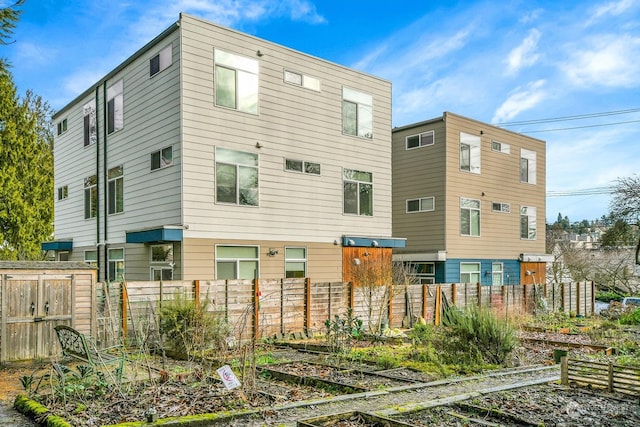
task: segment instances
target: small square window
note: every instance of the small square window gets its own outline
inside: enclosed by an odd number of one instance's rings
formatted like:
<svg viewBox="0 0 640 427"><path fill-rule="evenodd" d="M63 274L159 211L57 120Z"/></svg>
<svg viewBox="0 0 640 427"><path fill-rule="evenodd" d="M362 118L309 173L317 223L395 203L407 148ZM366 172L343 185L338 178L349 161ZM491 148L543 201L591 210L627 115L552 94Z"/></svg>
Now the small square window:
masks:
<svg viewBox="0 0 640 427"><path fill-rule="evenodd" d="M151 153L151 170L155 170L159 169L164 168L172 164L172 147L170 146L157 151Z"/></svg>
<svg viewBox="0 0 640 427"><path fill-rule="evenodd" d="M58 122L57 129L57 134L60 135L63 133L67 131L68 126L67 121L67 119L66 118Z"/></svg>
<svg viewBox="0 0 640 427"><path fill-rule="evenodd" d="M424 132L419 134L413 135L406 137L406 148L407 150L420 147L432 145L434 144L434 131Z"/></svg>
<svg viewBox="0 0 640 427"><path fill-rule="evenodd" d="M511 145L496 141L492 141L492 151L498 152L506 154L510 154L510 146Z"/></svg>

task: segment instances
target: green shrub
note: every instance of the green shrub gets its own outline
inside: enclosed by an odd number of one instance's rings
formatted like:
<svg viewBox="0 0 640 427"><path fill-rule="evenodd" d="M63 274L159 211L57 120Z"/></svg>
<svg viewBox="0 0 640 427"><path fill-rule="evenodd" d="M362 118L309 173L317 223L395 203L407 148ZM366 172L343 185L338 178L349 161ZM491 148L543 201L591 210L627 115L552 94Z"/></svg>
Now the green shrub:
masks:
<svg viewBox="0 0 640 427"><path fill-rule="evenodd" d="M221 351L227 348L227 340L230 333L230 328L224 317L213 311L209 310L209 305L207 301L199 304L178 294L175 299L163 302L159 313L160 321L160 331L170 348L183 355L191 355L195 352L203 352L207 350Z"/></svg>
<svg viewBox="0 0 640 427"><path fill-rule="evenodd" d="M595 296L595 300L603 302L607 302L614 301L621 302L624 296L612 291L598 291Z"/></svg>
<svg viewBox="0 0 640 427"><path fill-rule="evenodd" d="M445 353L449 359L447 363L457 363L480 364L485 363L497 365L503 364L516 345L517 341L515 330L504 320L499 318L489 309L472 306L464 310L450 309L445 317L448 334L441 344L446 348Z"/></svg>
<svg viewBox="0 0 640 427"><path fill-rule="evenodd" d="M353 308L348 308L346 313L341 317L336 314L333 320L329 319L325 319L325 339L326 339L331 351L335 353L348 352L351 348L356 340L361 337L363 332L362 327L363 323L361 319L353 315Z"/></svg>
<svg viewBox="0 0 640 427"><path fill-rule="evenodd" d="M625 311L622 315L620 319L620 323L622 324L629 325L640 325L640 307L639 307L634 310L630 311L630 310Z"/></svg>
<svg viewBox="0 0 640 427"><path fill-rule="evenodd" d="M431 342L435 338L435 333L433 325L427 324L418 323L414 325L414 326L409 335L410 335L414 345L418 346L421 345L425 345Z"/></svg>

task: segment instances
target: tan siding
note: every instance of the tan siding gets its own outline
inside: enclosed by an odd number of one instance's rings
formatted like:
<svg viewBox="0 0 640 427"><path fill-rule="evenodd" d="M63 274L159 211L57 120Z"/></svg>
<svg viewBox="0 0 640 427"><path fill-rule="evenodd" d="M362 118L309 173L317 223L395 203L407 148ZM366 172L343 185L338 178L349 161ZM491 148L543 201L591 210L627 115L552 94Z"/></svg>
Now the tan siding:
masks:
<svg viewBox="0 0 640 427"><path fill-rule="evenodd" d="M480 257L487 258L513 258L524 252L544 253L545 249L544 235L545 221L544 213L545 197L544 153L546 144L542 141L513 133L452 114L446 114L448 142L447 162L450 166L447 171L447 206L450 213L446 227L447 237L447 257L454 258ZM481 159L482 165L480 174L473 174L459 170L459 138L460 132L481 135ZM461 236L459 218L460 196L481 200L481 238ZM520 183L520 147L537 151L538 174L536 185ZM534 241L520 240L520 219L519 208L523 206L537 206L538 238ZM502 214L492 212L492 201L510 203L512 213ZM510 144L510 155L491 151L491 142L494 140Z"/></svg>
<svg viewBox="0 0 640 427"><path fill-rule="evenodd" d="M393 140L393 201L393 236L407 238L406 249L395 250L396 253L417 252L433 252L444 249L445 243L444 223L446 214L445 191L446 165L445 161L446 145L443 121L437 121L422 127L409 129L394 133ZM435 136L434 145L407 150L405 137L434 129ZM406 213L406 200L422 197L435 197L435 211L429 212Z"/></svg>
<svg viewBox="0 0 640 427"><path fill-rule="evenodd" d="M189 226L189 236L196 237L230 239L249 231L254 239L267 240L332 242L343 234L361 234L390 235L390 84L386 82L253 37L232 31L183 15L183 31L185 178L185 221ZM217 48L260 60L260 92L259 115L253 115L214 106L213 83L213 48ZM217 145L260 154L260 206L256 208L220 205L215 203L214 149ZM341 92L344 85L372 94L374 98L374 140L343 136L341 128ZM342 167L372 172L374 177L374 216L369 218L342 215ZM285 156L320 163L323 172L319 178L285 172L283 166ZM316 92L282 82L284 68L320 78L322 91ZM255 55L258 49L265 54L262 58ZM264 147L256 149L256 141Z"/></svg>
<svg viewBox="0 0 640 427"><path fill-rule="evenodd" d="M305 247L307 251L307 274L314 282L327 281L342 281L342 263L341 246L332 244L321 244L313 242L283 241L244 240L208 239L185 239L183 243L185 264L185 271L189 272L183 279L188 280L214 280L215 274L215 246L220 244L239 245L254 245L259 246L260 260L260 278L265 280L283 278L285 274L285 247ZM276 249L279 253L272 257L267 255L269 249Z"/></svg>

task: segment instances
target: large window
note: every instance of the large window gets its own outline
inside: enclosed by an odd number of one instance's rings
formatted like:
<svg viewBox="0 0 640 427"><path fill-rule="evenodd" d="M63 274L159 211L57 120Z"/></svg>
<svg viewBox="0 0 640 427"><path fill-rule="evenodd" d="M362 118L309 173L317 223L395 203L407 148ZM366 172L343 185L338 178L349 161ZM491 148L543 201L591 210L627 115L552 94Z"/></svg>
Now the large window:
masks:
<svg viewBox="0 0 640 427"><path fill-rule="evenodd" d="M124 120L123 109L124 111L123 98L123 80L120 80L107 89L107 132L110 134L123 128Z"/></svg>
<svg viewBox="0 0 640 427"><path fill-rule="evenodd" d="M163 168L172 165L172 146L169 146L157 151L151 153L151 170L155 170Z"/></svg>
<svg viewBox="0 0 640 427"><path fill-rule="evenodd" d="M97 193L97 175L93 175L84 179L84 218L87 219L95 218L97 214L98 204Z"/></svg>
<svg viewBox="0 0 640 427"><path fill-rule="evenodd" d="M460 170L478 174L481 172L481 148L480 144L481 140L479 136L468 134L461 132L460 135Z"/></svg>
<svg viewBox="0 0 640 427"><path fill-rule="evenodd" d="M238 151L217 147L215 151L216 155L216 201L220 203L226 203L251 206L258 206L259 198L258 185L259 181L258 168L258 155L253 153Z"/></svg>
<svg viewBox="0 0 640 427"><path fill-rule="evenodd" d="M172 64L172 45L170 44L164 48L156 55L150 59L150 76L157 74L167 68Z"/></svg>
<svg viewBox="0 0 640 427"><path fill-rule="evenodd" d="M406 213L415 212L423 212L434 211L435 207L435 197L425 197L423 198L406 200Z"/></svg>
<svg viewBox="0 0 640 427"><path fill-rule="evenodd" d="M83 106L83 114L84 126L83 130L84 140L84 147L93 144L97 141L96 120L95 100L93 100Z"/></svg>
<svg viewBox="0 0 640 427"><path fill-rule="evenodd" d="M537 152L525 149L521 149L520 168L520 181L525 183L536 184L536 153Z"/></svg>
<svg viewBox="0 0 640 427"><path fill-rule="evenodd" d="M114 281L121 282L124 280L125 268L124 252L124 248L116 248L108 250L108 281Z"/></svg>
<svg viewBox="0 0 640 427"><path fill-rule="evenodd" d="M535 240L537 236L536 211L535 207L522 206L520 210L521 227L520 234L521 239Z"/></svg>
<svg viewBox="0 0 640 427"><path fill-rule="evenodd" d="M373 115L372 96L368 94L344 87L343 90L343 133L349 135L353 135L369 139L373 138Z"/></svg>
<svg viewBox="0 0 640 427"><path fill-rule="evenodd" d="M432 145L434 144L434 131L433 130L425 132L419 134L408 136L406 138L406 148L407 150L420 147Z"/></svg>
<svg viewBox="0 0 640 427"><path fill-rule="evenodd" d="M492 285L496 285L500 286L503 285L503 264L500 262L493 262L492 265Z"/></svg>
<svg viewBox="0 0 640 427"><path fill-rule="evenodd" d="M164 244L160 245L151 245L151 263L150 272L151 276L150 279L155 281L164 280L173 280L173 244Z"/></svg>
<svg viewBox="0 0 640 427"><path fill-rule="evenodd" d="M259 277L259 248L256 246L216 246L216 279L253 279Z"/></svg>
<svg viewBox="0 0 640 427"><path fill-rule="evenodd" d="M368 216L373 216L373 194L372 173L347 169L343 169L343 213Z"/></svg>
<svg viewBox="0 0 640 427"><path fill-rule="evenodd" d="M412 262L404 265L411 269L412 273L418 280L420 284L435 284L435 263L431 262Z"/></svg>
<svg viewBox="0 0 640 427"><path fill-rule="evenodd" d="M90 265L95 266L97 265L97 257L98 255L97 250L85 250L84 253L84 262Z"/></svg>
<svg viewBox="0 0 640 427"><path fill-rule="evenodd" d="M241 56L216 49L214 53L215 71L215 101L216 105L230 108L249 113L257 114L258 110L258 94L259 82L258 78L259 64L257 60Z"/></svg>
<svg viewBox="0 0 640 427"><path fill-rule="evenodd" d="M460 216L461 234L465 236L480 236L480 201L475 199L460 198Z"/></svg>
<svg viewBox="0 0 640 427"><path fill-rule="evenodd" d="M123 212L123 199L124 195L123 180L123 166L118 166L113 168L109 169L108 174L108 213L111 214Z"/></svg>
<svg viewBox="0 0 640 427"><path fill-rule="evenodd" d="M480 283L480 276L481 278L480 270L481 266L480 263L460 263L460 283Z"/></svg>
<svg viewBox="0 0 640 427"><path fill-rule="evenodd" d="M289 247L285 249L285 278L302 278L306 277L306 269L307 263L306 248L302 247Z"/></svg>

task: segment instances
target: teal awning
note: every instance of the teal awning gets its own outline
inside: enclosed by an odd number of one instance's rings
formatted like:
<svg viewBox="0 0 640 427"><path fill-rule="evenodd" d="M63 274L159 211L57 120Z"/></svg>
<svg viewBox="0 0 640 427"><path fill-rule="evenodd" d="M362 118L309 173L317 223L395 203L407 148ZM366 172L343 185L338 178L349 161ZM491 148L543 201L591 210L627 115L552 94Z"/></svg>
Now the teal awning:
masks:
<svg viewBox="0 0 640 427"><path fill-rule="evenodd" d="M365 237L343 236L342 239L342 246L359 247L371 247L394 248L406 248L406 238L395 238L389 237L381 238Z"/></svg>
<svg viewBox="0 0 640 427"><path fill-rule="evenodd" d="M183 229L181 228L159 227L161 228L147 229L143 230L126 232L126 243L144 243L167 242L180 242L183 238Z"/></svg>
<svg viewBox="0 0 640 427"><path fill-rule="evenodd" d="M73 242L70 240L61 240L57 241L41 242L41 248L43 251L47 251L51 250L56 251L71 251L73 247Z"/></svg>

